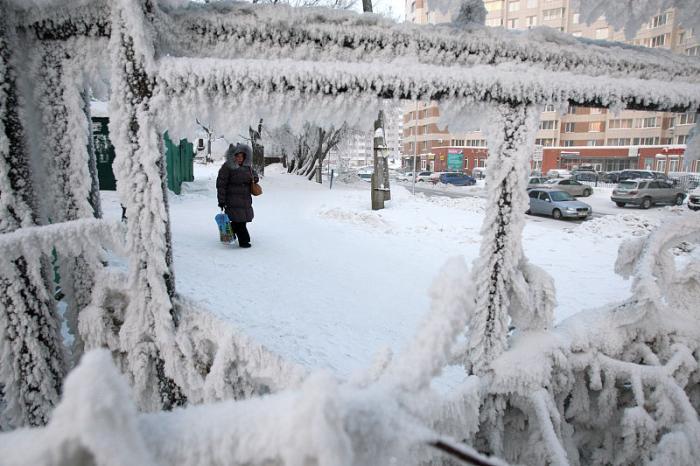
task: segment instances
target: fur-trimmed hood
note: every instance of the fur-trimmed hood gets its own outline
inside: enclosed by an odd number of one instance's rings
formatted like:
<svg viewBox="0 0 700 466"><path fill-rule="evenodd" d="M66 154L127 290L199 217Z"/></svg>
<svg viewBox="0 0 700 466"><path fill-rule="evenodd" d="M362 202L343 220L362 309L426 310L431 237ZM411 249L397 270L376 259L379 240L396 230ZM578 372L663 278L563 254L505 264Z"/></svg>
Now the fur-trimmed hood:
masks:
<svg viewBox="0 0 700 466"><path fill-rule="evenodd" d="M231 169L235 169L239 168L234 159L235 154L239 153L243 153L245 156L242 167L252 167L252 151L249 145L239 143L235 145L230 144L226 152L225 157L226 163Z"/></svg>

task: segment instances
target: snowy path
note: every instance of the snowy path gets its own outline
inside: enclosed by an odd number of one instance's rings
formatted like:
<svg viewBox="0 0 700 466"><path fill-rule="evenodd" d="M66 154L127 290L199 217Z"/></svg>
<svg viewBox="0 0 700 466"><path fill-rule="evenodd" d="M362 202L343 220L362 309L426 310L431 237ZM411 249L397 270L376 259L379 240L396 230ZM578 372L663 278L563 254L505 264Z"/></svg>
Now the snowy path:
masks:
<svg viewBox="0 0 700 466"><path fill-rule="evenodd" d="M443 263L451 256L463 255L469 263L478 255L484 200L472 197L460 198L411 196L408 190L396 186L386 210L373 213L369 208L369 185L361 182L351 186L336 184L332 190L299 177L279 173L279 167L269 167L262 183L265 193L254 200L256 218L250 226L253 248L246 250L220 244L213 217L217 212L214 184L217 167L195 167L196 182L187 185L182 196L170 195L177 291L195 300L274 351L305 366L325 368L343 378L370 364L376 352L386 346L398 351L411 336L430 307L427 290ZM668 208L620 215L611 215L579 224L532 216L525 229L524 246L530 260L543 267L555 277L558 296L557 321L584 309L627 297L630 285L612 272L618 245L623 238L646 232L657 220L645 217L686 214ZM115 194L102 192L106 212L113 217L120 213Z"/></svg>

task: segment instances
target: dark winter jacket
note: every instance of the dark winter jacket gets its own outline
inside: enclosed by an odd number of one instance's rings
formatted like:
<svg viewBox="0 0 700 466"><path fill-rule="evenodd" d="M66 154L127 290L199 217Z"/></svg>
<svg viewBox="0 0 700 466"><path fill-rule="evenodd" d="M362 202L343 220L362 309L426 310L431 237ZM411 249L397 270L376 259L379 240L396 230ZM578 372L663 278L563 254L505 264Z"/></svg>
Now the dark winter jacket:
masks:
<svg viewBox="0 0 700 466"><path fill-rule="evenodd" d="M218 202L219 206L225 206L225 211L232 222L249 222L253 220L254 214L252 206L251 185L253 181L258 182L258 175L252 168L252 152L249 146L242 144L231 144L226 153L226 160L219 171L216 183ZM242 166L237 165L234 155L238 153L243 153L245 157Z"/></svg>

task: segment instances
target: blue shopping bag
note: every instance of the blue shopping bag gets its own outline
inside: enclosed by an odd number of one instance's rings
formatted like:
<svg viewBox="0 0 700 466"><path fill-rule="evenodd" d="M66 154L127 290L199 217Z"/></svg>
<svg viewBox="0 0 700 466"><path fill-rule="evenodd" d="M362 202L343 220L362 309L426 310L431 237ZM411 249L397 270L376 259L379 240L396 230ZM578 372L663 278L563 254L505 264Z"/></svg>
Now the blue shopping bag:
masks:
<svg viewBox="0 0 700 466"><path fill-rule="evenodd" d="M233 233L229 218L226 214L222 212L216 215L215 218L219 231L220 237L220 241L223 243L230 243L234 241L235 237L234 233Z"/></svg>

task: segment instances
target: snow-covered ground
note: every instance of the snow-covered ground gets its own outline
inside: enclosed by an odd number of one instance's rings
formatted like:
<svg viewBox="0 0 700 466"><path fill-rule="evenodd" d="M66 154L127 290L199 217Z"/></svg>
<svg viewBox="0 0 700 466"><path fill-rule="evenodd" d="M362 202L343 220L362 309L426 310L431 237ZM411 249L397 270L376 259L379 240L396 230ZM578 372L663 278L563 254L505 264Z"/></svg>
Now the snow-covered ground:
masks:
<svg viewBox="0 0 700 466"><path fill-rule="evenodd" d="M386 210L371 211L369 183L321 185L284 173L280 166L268 166L262 184L265 194L254 199L255 219L249 226L253 247L247 250L219 243L214 217L218 211L214 186L218 166L195 166L195 181L184 186L182 196L170 195L176 278L179 292L203 305L273 351L308 368L324 368L343 378L369 366L375 355L386 346L398 351L408 340L429 308L428 289L441 266L452 256L463 255L469 264L478 255L485 200L479 197L454 198L419 194L412 196L406 187L394 186ZM619 245L623 239L647 234L652 228L670 217L695 214L684 207L657 207L646 211L631 208L619 209L609 199L609 190L599 189L587 200L597 212L609 214L583 222L557 221L544 217L528 216L523 243L528 258L554 276L557 289L557 322L579 311L628 297L630 284L612 272ZM107 217L118 217L121 213L115 192L101 192Z"/></svg>

